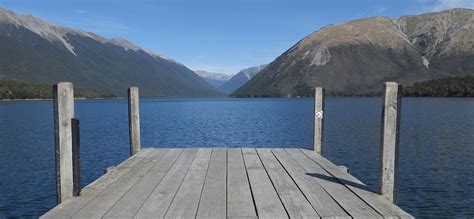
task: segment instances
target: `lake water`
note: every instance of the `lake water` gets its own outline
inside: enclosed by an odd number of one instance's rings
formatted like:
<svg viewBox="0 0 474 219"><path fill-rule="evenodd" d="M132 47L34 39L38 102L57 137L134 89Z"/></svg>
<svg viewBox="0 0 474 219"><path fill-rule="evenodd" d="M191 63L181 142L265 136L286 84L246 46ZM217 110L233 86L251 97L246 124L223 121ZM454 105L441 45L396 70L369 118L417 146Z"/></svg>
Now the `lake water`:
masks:
<svg viewBox="0 0 474 219"><path fill-rule="evenodd" d="M412 98L403 98L400 144L400 165L398 205L416 217L474 217L474 99ZM186 147L213 146L242 147L312 147L313 99L229 99L171 100L141 100L142 146L147 147ZM56 205L52 101L20 101L15 102L0 102L0 218L26 216L37 217ZM352 174L375 190L377 186L382 98L328 98L326 102L324 148L324 156L338 165L346 165ZM128 125L126 100L77 100L76 105L76 116L81 122L81 146L82 184L86 185L102 175L107 167L118 164L128 157Z"/></svg>

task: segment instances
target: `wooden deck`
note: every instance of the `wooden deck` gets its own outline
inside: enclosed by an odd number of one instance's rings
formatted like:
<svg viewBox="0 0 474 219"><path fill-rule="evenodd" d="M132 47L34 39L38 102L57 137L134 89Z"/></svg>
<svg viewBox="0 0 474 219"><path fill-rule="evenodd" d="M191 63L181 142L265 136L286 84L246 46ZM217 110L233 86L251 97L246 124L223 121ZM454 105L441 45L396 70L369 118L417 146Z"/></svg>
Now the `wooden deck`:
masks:
<svg viewBox="0 0 474 219"><path fill-rule="evenodd" d="M286 148L259 149L251 148L160 148L158 149L144 149L119 165L83 189L79 197L70 198L42 216L42 218L161 218L287 218L411 218L413 217L380 195L371 191L361 182L340 168L314 152L306 149Z"/></svg>

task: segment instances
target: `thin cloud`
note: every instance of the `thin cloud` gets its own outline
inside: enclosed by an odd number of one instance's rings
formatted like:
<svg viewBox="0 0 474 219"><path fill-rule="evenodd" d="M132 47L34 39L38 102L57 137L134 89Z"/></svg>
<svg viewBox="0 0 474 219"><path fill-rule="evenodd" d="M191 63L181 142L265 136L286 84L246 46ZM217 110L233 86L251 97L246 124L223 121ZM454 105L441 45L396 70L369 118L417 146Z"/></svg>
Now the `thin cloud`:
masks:
<svg viewBox="0 0 474 219"><path fill-rule="evenodd" d="M430 11L438 11L450 9L455 8L467 8L474 9L474 0L437 0L432 6L427 9Z"/></svg>

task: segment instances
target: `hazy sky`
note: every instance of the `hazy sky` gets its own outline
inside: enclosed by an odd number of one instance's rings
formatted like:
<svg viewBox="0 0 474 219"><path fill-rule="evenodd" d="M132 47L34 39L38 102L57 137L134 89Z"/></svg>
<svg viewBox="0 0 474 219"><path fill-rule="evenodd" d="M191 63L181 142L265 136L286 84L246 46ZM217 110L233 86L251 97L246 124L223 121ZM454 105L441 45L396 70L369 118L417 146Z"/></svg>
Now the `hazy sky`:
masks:
<svg viewBox="0 0 474 219"><path fill-rule="evenodd" d="M474 0L232 0L164 0L160 1L142 0L82 0L78 1L66 0L0 0L0 7L24 14L31 14L57 24L89 31L97 33L108 38L119 37L124 38L144 48L152 50L181 62L193 70L204 70L234 74L243 68L269 63L305 36L324 26L364 17L379 15L396 17L446 9L456 7L474 8Z"/></svg>

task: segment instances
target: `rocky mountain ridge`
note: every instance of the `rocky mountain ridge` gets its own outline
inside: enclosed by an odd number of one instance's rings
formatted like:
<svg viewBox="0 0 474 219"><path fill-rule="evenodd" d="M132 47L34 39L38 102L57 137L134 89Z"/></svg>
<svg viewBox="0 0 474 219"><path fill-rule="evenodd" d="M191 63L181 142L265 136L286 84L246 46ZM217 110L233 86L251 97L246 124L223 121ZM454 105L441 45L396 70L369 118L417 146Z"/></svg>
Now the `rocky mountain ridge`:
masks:
<svg viewBox="0 0 474 219"><path fill-rule="evenodd" d="M7 80L15 80L45 84L51 84L60 81L70 81L81 87L96 90L101 90L119 96L125 96L128 86L140 86L141 95L148 97L205 97L222 96L222 94L185 66L171 59L149 50L143 49L124 39L119 38L107 39L94 33L63 27L29 15L20 15L5 9L0 9L0 45L2 49L0 53L0 79Z"/></svg>
<svg viewBox="0 0 474 219"><path fill-rule="evenodd" d="M418 81L450 76L462 76L474 74L474 11L470 9L453 9L445 11L414 16L406 16L396 19L385 17L372 17L351 21L341 24L327 26L307 36L276 59L264 70L234 93L235 96L307 96L312 94L311 88L318 86L323 86L331 93L335 95L362 95L380 92L381 84L385 81L393 80L408 85Z"/></svg>

